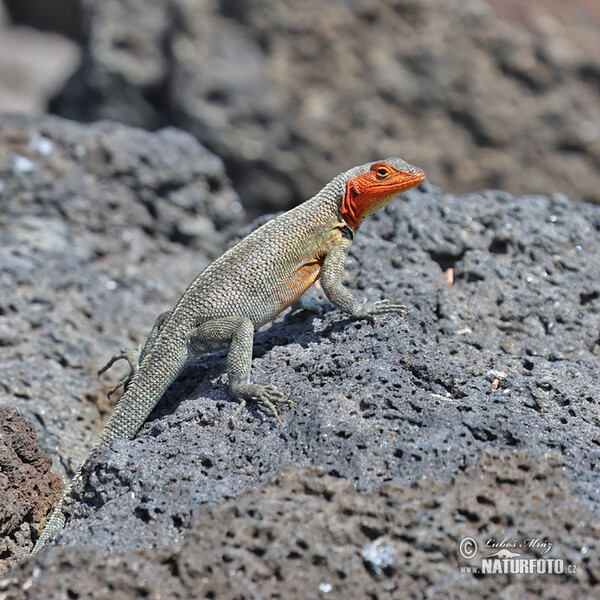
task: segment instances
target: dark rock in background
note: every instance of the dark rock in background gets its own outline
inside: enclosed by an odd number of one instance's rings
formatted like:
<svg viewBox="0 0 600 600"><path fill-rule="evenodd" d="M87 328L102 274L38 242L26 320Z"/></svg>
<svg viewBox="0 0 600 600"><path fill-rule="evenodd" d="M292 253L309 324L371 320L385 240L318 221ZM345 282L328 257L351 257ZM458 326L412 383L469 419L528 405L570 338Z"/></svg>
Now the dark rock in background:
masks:
<svg viewBox="0 0 600 600"><path fill-rule="evenodd" d="M310 196L324 182L348 166L380 156L398 155L424 168L432 181L450 192L494 187L515 193L569 193L573 198L600 201L600 103L597 96L600 70L600 15L581 0L561 10L531 1L520 12L537 9L534 20L520 25L498 18L489 6L476 0L307 1L291 4L272 0L200 2L196 0L84 0L86 42L82 67L52 104L53 112L83 120L107 118L152 129L169 123L187 129L221 157L246 206L255 213L274 208L285 208ZM565 29L562 16L569 11L581 14L577 28Z"/></svg>
<svg viewBox="0 0 600 600"><path fill-rule="evenodd" d="M300 580L281 578L297 554L286 551L285 515L295 514L305 526L308 547L297 550L303 561L314 560L313 589L328 582L344 587L342 574L323 581L321 555L343 563L344 539L356 549L346 568L369 589L382 583L381 597L394 597L408 573L417 573L417 588L442 589L450 572L457 589L481 598L481 580L457 572L457 546L464 533L482 540L499 534L549 538L559 557L579 566L578 576L536 579L536 587L549 595L563 584L590 596L598 584L597 527L590 511L598 512L600 449L600 206L573 203L563 195L515 197L497 190L458 198L426 185L407 194L365 222L355 242L347 268L348 284L359 298L401 300L410 308L405 321L393 314L380 318L377 327L347 320L334 309L319 317L302 313L282 317L256 336L253 377L277 385L298 403L297 408L281 408L282 426L260 408L251 405L232 430L228 420L236 408L227 395L221 352L191 364L166 395L135 440L120 440L95 455L67 507L72 518L58 545L13 570L4 589L33 598L50 597L49 564L67 585L93 590L111 580L135 582L153 572L158 586L206 589L203 576L213 561L240 561L236 572L264 572L256 586L270 586L270 572L279 573L278 591L285 596L297 589ZM5 118L2 129L2 337L0 372L2 402L15 404L44 431L40 444L74 468L99 429L101 417L109 408L92 373L117 349L140 342L158 313L172 305L195 273L235 235L240 206L223 176L221 163L185 133L169 130L150 133L108 123L87 126L61 121ZM373 494L376 525L324 533L315 507L292 480L256 491L285 465L316 466L342 481L325 483L332 491L315 493L366 506ZM392 551L395 566L366 581L371 566L355 556L357 548L382 538ZM414 540L402 512L408 488L435 479L412 514L424 529ZM249 503L266 516L265 530L256 529L256 513L245 511L231 530L222 528L240 493L256 494ZM181 236L178 224L195 220L222 223L207 235ZM320 489L322 475L312 471L301 475L303 489ZM223 579L216 567L214 585L246 590ZM94 574L83 582L68 584L84 569ZM494 583L527 590L528 581ZM214 550L206 559L197 552L204 542ZM411 559L403 543L422 549ZM265 538L272 546L262 563L254 558L264 556ZM43 567L31 585L32 564ZM399 516L384 527L386 510ZM278 506L283 520L268 524ZM93 546L93 553L81 553L80 546ZM247 537L260 540L246 549Z"/></svg>
<svg viewBox="0 0 600 600"><path fill-rule="evenodd" d="M40 113L46 111L50 99L60 91L79 63L81 53L78 45L59 34L50 26L43 28L51 30L43 32L24 25L18 25L11 21L5 2L0 1L0 112L16 111L30 113ZM9 2L11 7L18 9L34 2L40 10L37 14L56 11L58 0L51 2L39 2L39 0Z"/></svg>
<svg viewBox="0 0 600 600"><path fill-rule="evenodd" d="M54 31L75 40L81 41L83 37L82 8L80 0L53 0L49 2L37 0L2 0L11 19L16 25L25 25L43 31Z"/></svg>
<svg viewBox="0 0 600 600"><path fill-rule="evenodd" d="M32 423L23 417L12 407L0 406L0 574L18 560L27 557L31 550L30 541L41 532L40 526L50 514L62 491L63 485L59 477L50 471L53 459L38 447L35 441L36 430Z"/></svg>

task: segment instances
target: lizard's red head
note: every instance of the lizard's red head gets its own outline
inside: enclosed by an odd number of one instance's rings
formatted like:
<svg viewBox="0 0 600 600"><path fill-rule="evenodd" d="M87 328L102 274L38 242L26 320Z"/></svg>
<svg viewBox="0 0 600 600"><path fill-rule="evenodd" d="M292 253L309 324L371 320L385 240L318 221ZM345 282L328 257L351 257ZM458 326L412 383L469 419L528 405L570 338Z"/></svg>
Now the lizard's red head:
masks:
<svg viewBox="0 0 600 600"><path fill-rule="evenodd" d="M341 206L341 215L345 222L356 231L363 219L383 207L400 194L422 183L425 179L425 173L420 169L412 166L398 158L393 158L371 164L369 169L347 181L345 194Z"/></svg>

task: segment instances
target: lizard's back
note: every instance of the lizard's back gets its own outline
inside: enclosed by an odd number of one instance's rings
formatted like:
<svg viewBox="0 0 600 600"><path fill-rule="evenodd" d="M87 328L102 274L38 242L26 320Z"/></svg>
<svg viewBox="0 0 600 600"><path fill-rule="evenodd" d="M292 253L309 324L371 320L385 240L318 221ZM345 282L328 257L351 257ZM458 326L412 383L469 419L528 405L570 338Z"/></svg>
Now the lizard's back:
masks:
<svg viewBox="0 0 600 600"><path fill-rule="evenodd" d="M193 305L194 326L211 319L234 316L248 317L257 328L268 322L302 295L319 276L323 259L328 248L340 234L336 212L330 204L316 197L268 222L241 241L204 270L188 288L175 308L173 316L176 317L179 306L185 306L188 316Z"/></svg>

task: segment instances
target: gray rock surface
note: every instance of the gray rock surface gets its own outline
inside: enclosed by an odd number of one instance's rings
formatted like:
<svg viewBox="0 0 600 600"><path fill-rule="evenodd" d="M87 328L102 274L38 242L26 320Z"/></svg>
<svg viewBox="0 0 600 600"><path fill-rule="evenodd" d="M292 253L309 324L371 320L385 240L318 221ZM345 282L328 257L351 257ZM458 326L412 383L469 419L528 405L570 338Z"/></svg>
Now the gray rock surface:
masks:
<svg viewBox="0 0 600 600"><path fill-rule="evenodd" d="M169 123L187 129L224 160L237 190L253 213L286 207L305 198L323 182L350 165L363 163L375 156L398 155L424 168L433 182L447 190L462 191L494 187L517 193L567 192L575 198L600 201L600 103L597 98L600 75L600 14L594 2L532 0L526 3L490 0L503 13L517 15L509 21L497 17L488 4L475 0L308 0L292 3L275 0L83 0L86 40L81 68L51 106L59 114L85 120L108 118L152 129ZM580 17L569 30L569 13Z"/></svg>
<svg viewBox="0 0 600 600"><path fill-rule="evenodd" d="M517 595L539 589L549 598L576 592L592 598L600 580L597 558L600 445L600 206L573 203L563 195L516 197L495 190L458 198L425 184L366 221L355 242L347 270L348 284L359 297L401 300L409 307L408 317L382 316L377 327L349 321L332 309L320 317L301 312L278 320L256 336L254 379L276 384L299 404L281 411L282 425L252 405L231 430L228 420L235 407L227 397L221 352L193 363L171 388L134 441L118 441L91 460L68 508L72 518L58 545L14 569L0 587L6 598L84 597L105 586L124 594L164 593L166 597L202 597L215 585L219 597L257 597L253 590L275 590L288 598L297 590L332 586L336 597L348 596L353 582L390 599L416 574L415 596L440 591L450 581L454 597L496 597L494 590L512 586ZM15 127L4 137L2 260L3 309L2 398L24 409L47 432L40 440L49 451L71 458L70 467L99 427L99 399L103 391L91 374L115 348L138 341L157 316L233 231L237 202L223 177L220 163L184 133L168 130L151 134L111 124L85 126L53 120L11 122ZM479 578L459 573L457 547L464 534L483 540L489 536L545 537L555 544L555 556L580 567L576 576L528 580ZM176 224L191 213L197 219L206 214L222 223L213 236L181 236ZM52 159L25 153L35 133L54 140ZM290 517L303 536L290 539ZM263 485L290 463L295 468ZM325 475L296 468L320 467ZM387 546L395 559L386 566ZM15 162L17 154L35 163ZM93 388L95 401L84 396Z"/></svg>
<svg viewBox="0 0 600 600"><path fill-rule="evenodd" d="M200 511L180 547L136 550L100 560L93 550L53 547L12 572L13 580L0 581L0 593L5 600L92 597L93 590L110 590L110 598L128 600L134 597L251 599L273 597L298 598L451 598L593 598L600 576L598 521L573 493L559 459L530 452L485 449L480 467L468 467L447 483L434 476L417 480L410 486L386 484L373 494L358 494L349 481L312 468L285 467L264 486ZM465 572L498 550L483 543L509 544L520 558L562 560L567 575L491 575L481 579ZM459 552L460 541L475 534L481 546L476 558L466 560Z"/></svg>

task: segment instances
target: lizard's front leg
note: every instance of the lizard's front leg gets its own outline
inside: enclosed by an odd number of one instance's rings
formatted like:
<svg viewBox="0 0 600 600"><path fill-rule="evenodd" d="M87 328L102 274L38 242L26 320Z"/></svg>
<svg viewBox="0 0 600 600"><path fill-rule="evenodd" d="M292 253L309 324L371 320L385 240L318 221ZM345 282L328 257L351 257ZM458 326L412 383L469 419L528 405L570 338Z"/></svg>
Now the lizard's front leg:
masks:
<svg viewBox="0 0 600 600"><path fill-rule="evenodd" d="M231 418L231 422L235 427L235 418L245 406L248 400L255 400L261 402L268 407L280 424L281 422L274 403L279 402L294 404L273 385L264 386L250 382L254 330L254 326L250 319L243 317L228 317L208 321L196 328L191 335L189 345L191 350L197 355L216 351L228 347L227 364L227 371L229 382L229 391L232 397L240 402L240 406L236 410Z"/></svg>
<svg viewBox="0 0 600 600"><path fill-rule="evenodd" d="M371 303L365 302L359 303L341 283L351 241L344 238L331 248L324 259L321 274L321 285L329 300L338 308L354 318L367 319L375 323L375 315L387 313L397 313L403 316L408 312L404 305L391 303L388 299Z"/></svg>

